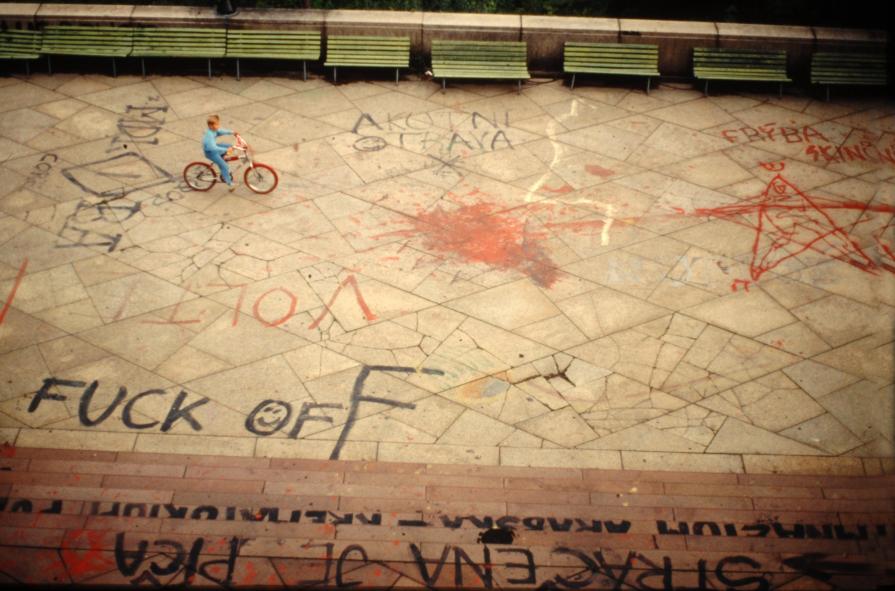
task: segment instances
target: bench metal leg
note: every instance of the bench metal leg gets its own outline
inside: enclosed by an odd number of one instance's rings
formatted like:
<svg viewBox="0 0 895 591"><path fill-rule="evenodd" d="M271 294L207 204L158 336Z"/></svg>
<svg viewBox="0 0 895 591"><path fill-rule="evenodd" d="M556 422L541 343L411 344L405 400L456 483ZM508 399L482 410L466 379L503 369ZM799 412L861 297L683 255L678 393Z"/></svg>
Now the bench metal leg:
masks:
<svg viewBox="0 0 895 591"><path fill-rule="evenodd" d="M521 94L521 87L522 81L521 79L517 81L517 94Z"/></svg>
<svg viewBox="0 0 895 591"><path fill-rule="evenodd" d="M396 86L398 86L399 80L399 70L400 69L396 68L396 73L395 80Z"/></svg>
<svg viewBox="0 0 895 591"><path fill-rule="evenodd" d="M446 78L443 78L442 81L442 93L445 93L446 91Z"/></svg>
<svg viewBox="0 0 895 591"><path fill-rule="evenodd" d="M307 81L307 64L306 60L303 60L303 80L306 81Z"/></svg>
<svg viewBox="0 0 895 591"><path fill-rule="evenodd" d="M704 96L708 96L709 86L709 81L707 80L705 81L704 90Z"/></svg>
<svg viewBox="0 0 895 591"><path fill-rule="evenodd" d="M783 83L780 83L779 85L779 89L778 94L779 98L782 98L783 94Z"/></svg>
<svg viewBox="0 0 895 591"><path fill-rule="evenodd" d="M570 86L570 90L574 90L575 82L576 78L576 74L573 73Z"/></svg>
<svg viewBox="0 0 895 591"><path fill-rule="evenodd" d="M239 58L236 58L236 79L239 81L241 79L240 72L240 62Z"/></svg>
<svg viewBox="0 0 895 591"><path fill-rule="evenodd" d="M211 79L212 77L211 60L209 57L208 62L208 78Z"/></svg>
<svg viewBox="0 0 895 591"><path fill-rule="evenodd" d="M146 58L141 58L141 66L142 76L145 80L146 76L145 59Z"/></svg>
<svg viewBox="0 0 895 591"><path fill-rule="evenodd" d="M27 59L23 61L25 62L26 76L30 76L30 63Z"/></svg>
<svg viewBox="0 0 895 591"><path fill-rule="evenodd" d="M827 85L826 88L826 102L829 102L830 100L830 85Z"/></svg>
<svg viewBox="0 0 895 591"><path fill-rule="evenodd" d="M650 91L651 79L650 77L647 77L646 92L647 95L649 95Z"/></svg>
<svg viewBox="0 0 895 591"><path fill-rule="evenodd" d="M333 71L333 80L334 84L337 83L337 67L334 66Z"/></svg>
<svg viewBox="0 0 895 591"><path fill-rule="evenodd" d="M112 65L113 77L117 77L117 67L115 58L113 56L112 61Z"/></svg>
<svg viewBox="0 0 895 591"><path fill-rule="evenodd" d="M47 62L48 74L51 75L52 75L52 69L51 56L49 55L47 55Z"/></svg>

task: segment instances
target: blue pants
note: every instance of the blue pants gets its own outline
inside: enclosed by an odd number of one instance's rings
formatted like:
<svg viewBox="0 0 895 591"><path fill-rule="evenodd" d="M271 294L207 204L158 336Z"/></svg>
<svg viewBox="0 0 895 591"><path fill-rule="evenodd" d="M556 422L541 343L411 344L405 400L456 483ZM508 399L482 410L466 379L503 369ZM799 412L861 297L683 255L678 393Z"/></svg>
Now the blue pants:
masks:
<svg viewBox="0 0 895 591"><path fill-rule="evenodd" d="M210 159L213 163L217 165L221 172L221 175L224 181L228 185L232 185L232 180L228 165L221 154L215 153L212 154L206 153L206 157ZM232 144L221 143L217 145L224 148L229 148Z"/></svg>

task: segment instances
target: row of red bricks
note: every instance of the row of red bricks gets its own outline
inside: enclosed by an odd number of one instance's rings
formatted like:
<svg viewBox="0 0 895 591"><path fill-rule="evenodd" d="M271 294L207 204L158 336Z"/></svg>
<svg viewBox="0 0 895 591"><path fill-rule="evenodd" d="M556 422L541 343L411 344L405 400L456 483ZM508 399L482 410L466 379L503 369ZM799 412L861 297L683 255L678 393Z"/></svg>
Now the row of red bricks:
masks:
<svg viewBox="0 0 895 591"><path fill-rule="evenodd" d="M511 548L525 548L536 557L540 577L570 576L569 560L553 552L560 545L618 553L617 565L628 550L652 555L658 565L665 556L675 561L675 585L685 584L698 562L735 554L752 556L784 583L794 574L781 562L784 557L812 553L835 554L839 561L869 561L884 569L895 564L895 479L889 477L794 476L491 467L263 459L22 449L7 448L0 459L0 496L38 500L64 499L60 514L0 512L0 552L32 557L26 567L13 560L0 570L0 583L67 581L118 584L128 580L114 565L115 536L124 531L126 549L135 550L140 542L176 541L185 547L204 537L206 555L225 554L228 538L244 539L235 585L281 586L320 578L327 572L326 543L336 557L356 543L381 563L342 565L366 586L420 587L418 566L408 561L411 542L427 556L437 558L448 545L466 549L470 556L482 558L482 546L476 543L480 530L469 520L454 530L439 521L443 515L546 517L632 521L627 534L556 530L532 531L517 526ZM308 519L296 523L103 516L116 503L169 503L194 509L202 504L244 508L281 507L284 520L291 510L346 512L384 512L382 526L320 524ZM871 528L870 539L804 539L768 537L657 534L657 520L668 521L671 528L681 521L711 521L739 526L759 522L838 524L853 532L857 523ZM491 563L508 567L519 562L519 555L502 554L492 545ZM93 567L79 576L72 565L88 556ZM425 520L432 527L402 527L399 520ZM884 537L876 536L873 527L881 523L889 527ZM476 581L476 573L463 566L465 580ZM856 589L874 578L868 575L853 585Z"/></svg>

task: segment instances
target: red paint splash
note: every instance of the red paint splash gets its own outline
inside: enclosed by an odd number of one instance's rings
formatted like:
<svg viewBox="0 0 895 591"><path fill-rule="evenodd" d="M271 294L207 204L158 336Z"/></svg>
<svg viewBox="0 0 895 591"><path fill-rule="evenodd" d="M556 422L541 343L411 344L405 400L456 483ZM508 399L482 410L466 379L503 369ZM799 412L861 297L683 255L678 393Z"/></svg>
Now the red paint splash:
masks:
<svg viewBox="0 0 895 591"><path fill-rule="evenodd" d="M585 169L589 174L603 178L607 178L614 175L616 173L609 169L593 164L585 165Z"/></svg>
<svg viewBox="0 0 895 591"><path fill-rule="evenodd" d="M424 240L425 247L431 251L448 253L470 263L482 263L498 269L517 270L527 275L542 287L551 287L558 279L558 271L540 243L542 236L528 231L524 221L512 216L496 212L494 206L479 202L449 211L438 209L420 213L413 221L415 229Z"/></svg>
<svg viewBox="0 0 895 591"><path fill-rule="evenodd" d="M871 213L895 214L895 206L883 204L876 205L852 201L842 201L809 196L778 173L760 195L743 203L711 208L699 208L688 215L720 218L752 228L755 232L749 271L750 279L736 279L731 287L734 292L740 283L748 292L748 284L759 280L763 274L777 267L784 262L810 250L847 263L865 272L877 274L882 270L895 273L895 266L885 261L875 262L850 233L851 228L838 225L829 212L833 210L858 210L864 215ZM884 239L885 228L874 235L883 253L892 256ZM869 221L867 216L854 224Z"/></svg>
<svg viewBox="0 0 895 591"><path fill-rule="evenodd" d="M84 530L79 529L67 532L60 546L60 554L72 578L76 581L108 572L115 568L115 562L110 552L104 551L106 547L106 533L102 531ZM87 549L76 549L81 545L77 540L86 540Z"/></svg>

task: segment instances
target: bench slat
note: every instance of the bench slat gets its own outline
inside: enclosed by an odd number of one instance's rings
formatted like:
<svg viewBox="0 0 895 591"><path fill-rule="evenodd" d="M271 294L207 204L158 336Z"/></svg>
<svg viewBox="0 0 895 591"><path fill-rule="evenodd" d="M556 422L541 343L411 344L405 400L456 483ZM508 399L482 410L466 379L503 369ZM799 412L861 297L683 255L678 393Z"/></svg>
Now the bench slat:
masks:
<svg viewBox="0 0 895 591"><path fill-rule="evenodd" d="M137 27L134 34L134 46L132 55L136 57L194 57L205 58L224 57L226 49L226 29L218 28L168 27Z"/></svg>
<svg viewBox="0 0 895 591"><path fill-rule="evenodd" d="M432 69L434 77L439 78L515 79L519 80L531 78L527 66L527 44L523 42L495 42L473 41L432 40Z"/></svg>
<svg viewBox="0 0 895 591"><path fill-rule="evenodd" d="M44 28L42 38L40 53L54 55L85 55L107 57L126 57L132 51L134 29L130 27L104 26L51 25Z"/></svg>
<svg viewBox="0 0 895 591"><path fill-rule="evenodd" d="M345 36L328 36L327 41L326 61L323 66L332 67L345 66L403 68L409 67L410 59L410 37Z"/></svg>
<svg viewBox="0 0 895 591"><path fill-rule="evenodd" d="M40 57L40 50L42 38L42 31L28 30L14 30L0 30L0 59L36 59Z"/></svg>
<svg viewBox="0 0 895 591"><path fill-rule="evenodd" d="M815 84L830 85L850 85L883 86L887 85L887 59L885 54L818 52L812 55L811 72L811 82Z"/></svg>
<svg viewBox="0 0 895 591"><path fill-rule="evenodd" d="M706 81L713 80L774 82L784 83L791 82L786 70L786 52L781 50L773 51L760 51L748 49L704 48L693 48L693 71L696 78Z"/></svg>

